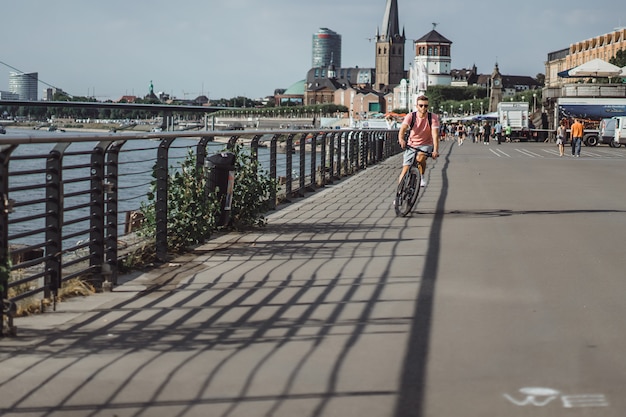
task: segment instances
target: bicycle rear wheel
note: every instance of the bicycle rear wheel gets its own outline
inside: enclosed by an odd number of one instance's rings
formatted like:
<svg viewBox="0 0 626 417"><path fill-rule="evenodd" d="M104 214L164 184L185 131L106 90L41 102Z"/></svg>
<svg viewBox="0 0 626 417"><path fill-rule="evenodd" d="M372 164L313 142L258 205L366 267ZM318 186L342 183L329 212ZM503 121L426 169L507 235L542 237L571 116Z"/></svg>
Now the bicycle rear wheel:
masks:
<svg viewBox="0 0 626 417"><path fill-rule="evenodd" d="M395 207L396 216L405 216L410 213L417 199L420 185L420 172L415 168L411 168L409 172L403 177L398 186L396 194Z"/></svg>

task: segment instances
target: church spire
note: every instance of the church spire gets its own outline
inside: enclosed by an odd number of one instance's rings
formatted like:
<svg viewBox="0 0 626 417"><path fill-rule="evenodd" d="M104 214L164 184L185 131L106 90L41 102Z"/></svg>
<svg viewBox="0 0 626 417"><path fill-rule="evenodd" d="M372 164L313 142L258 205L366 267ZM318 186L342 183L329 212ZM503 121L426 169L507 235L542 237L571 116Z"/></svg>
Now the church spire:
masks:
<svg viewBox="0 0 626 417"><path fill-rule="evenodd" d="M382 32L382 36L384 36L386 41L392 39L396 36L400 36L399 18L397 0L387 0L386 8L383 21Z"/></svg>

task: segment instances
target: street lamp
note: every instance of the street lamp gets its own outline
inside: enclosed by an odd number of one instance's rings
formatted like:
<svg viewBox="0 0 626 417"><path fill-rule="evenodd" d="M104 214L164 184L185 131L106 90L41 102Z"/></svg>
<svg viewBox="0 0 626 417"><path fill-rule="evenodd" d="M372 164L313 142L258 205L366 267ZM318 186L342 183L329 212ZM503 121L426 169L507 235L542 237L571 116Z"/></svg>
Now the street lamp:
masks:
<svg viewBox="0 0 626 417"><path fill-rule="evenodd" d="M480 105L480 114L483 114L483 103L481 100Z"/></svg>
<svg viewBox="0 0 626 417"><path fill-rule="evenodd" d="M537 97L536 93L533 93L533 114L536 110L536 97Z"/></svg>
<svg viewBox="0 0 626 417"><path fill-rule="evenodd" d="M470 114L473 114L473 102L470 102Z"/></svg>

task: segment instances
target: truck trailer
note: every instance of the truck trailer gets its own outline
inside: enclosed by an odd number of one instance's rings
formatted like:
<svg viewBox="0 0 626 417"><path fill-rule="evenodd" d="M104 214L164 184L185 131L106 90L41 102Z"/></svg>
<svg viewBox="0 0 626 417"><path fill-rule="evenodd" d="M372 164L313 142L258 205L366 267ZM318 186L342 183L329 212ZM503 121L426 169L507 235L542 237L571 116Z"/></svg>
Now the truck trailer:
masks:
<svg viewBox="0 0 626 417"><path fill-rule="evenodd" d="M504 129L509 126L511 127L512 137L516 137L520 138L525 136L528 132L529 126L529 103L525 102L500 102L497 107L498 120Z"/></svg>

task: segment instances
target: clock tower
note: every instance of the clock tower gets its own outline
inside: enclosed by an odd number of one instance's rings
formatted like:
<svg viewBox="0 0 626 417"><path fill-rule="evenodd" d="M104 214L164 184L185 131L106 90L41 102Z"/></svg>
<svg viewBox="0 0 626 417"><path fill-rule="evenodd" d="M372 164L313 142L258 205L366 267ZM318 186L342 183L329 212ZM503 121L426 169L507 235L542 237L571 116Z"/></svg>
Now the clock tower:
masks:
<svg viewBox="0 0 626 417"><path fill-rule="evenodd" d="M493 112L497 111L497 105L501 102L503 97L502 82L502 77L499 71L499 69L497 62L489 80L489 102L488 111Z"/></svg>

